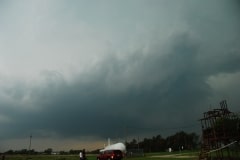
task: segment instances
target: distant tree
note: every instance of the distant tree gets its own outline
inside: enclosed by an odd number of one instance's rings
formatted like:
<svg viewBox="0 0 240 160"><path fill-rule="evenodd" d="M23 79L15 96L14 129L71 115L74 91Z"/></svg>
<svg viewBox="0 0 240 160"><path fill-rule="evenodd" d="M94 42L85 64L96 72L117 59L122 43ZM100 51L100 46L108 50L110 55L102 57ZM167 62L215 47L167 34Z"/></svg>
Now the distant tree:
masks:
<svg viewBox="0 0 240 160"><path fill-rule="evenodd" d="M49 148L43 151L45 152L43 153L47 154L51 154L53 150L52 148Z"/></svg>
<svg viewBox="0 0 240 160"><path fill-rule="evenodd" d="M68 153L69 152L61 151L58 153L61 155L67 155Z"/></svg>
<svg viewBox="0 0 240 160"><path fill-rule="evenodd" d="M13 150L9 150L5 152L5 154L9 154L10 155L14 153L14 151Z"/></svg>
<svg viewBox="0 0 240 160"><path fill-rule="evenodd" d="M174 150L178 150L182 149L183 146L183 149L193 149L197 147L198 143L198 141L199 137L194 133L188 134L182 131L180 132L178 132L175 134L166 138L167 147L169 148L170 147Z"/></svg>
<svg viewBox="0 0 240 160"><path fill-rule="evenodd" d="M157 135L155 138L155 135L152 139L152 152L156 152L163 151L166 149L166 143L165 139L160 136L162 135Z"/></svg>
<svg viewBox="0 0 240 160"><path fill-rule="evenodd" d="M90 152L92 154L98 154L100 151L100 149L97 149Z"/></svg>
<svg viewBox="0 0 240 160"><path fill-rule="evenodd" d="M134 139L132 141L128 143L127 141L126 146L127 148L136 149L138 146L137 141L138 140Z"/></svg>
<svg viewBox="0 0 240 160"><path fill-rule="evenodd" d="M69 154L79 154L81 150L75 150L71 149L69 152Z"/></svg>
<svg viewBox="0 0 240 160"><path fill-rule="evenodd" d="M151 152L152 150L152 139L148 138L143 138L145 139L141 142L140 142L139 146L140 144L140 148L143 148L144 152Z"/></svg>
<svg viewBox="0 0 240 160"><path fill-rule="evenodd" d="M18 151L15 151L16 154L27 154L28 152L28 150L26 149L22 149Z"/></svg>
<svg viewBox="0 0 240 160"><path fill-rule="evenodd" d="M151 138L144 138L143 141L137 142L134 138L131 142L127 143L126 144L127 149L137 149L137 147L138 147L144 150L144 152L157 152L164 151L168 148L171 148L176 151L176 150L189 149L194 149L198 146L199 142L199 136L195 134L197 133L192 133L188 134L182 131L180 132L178 132L173 135L170 136L165 139L160 135L154 136Z"/></svg>
<svg viewBox="0 0 240 160"><path fill-rule="evenodd" d="M189 147L188 145L187 149L196 149L199 143L199 136L195 133L190 133L188 136L188 140L187 138L188 142L187 140Z"/></svg>

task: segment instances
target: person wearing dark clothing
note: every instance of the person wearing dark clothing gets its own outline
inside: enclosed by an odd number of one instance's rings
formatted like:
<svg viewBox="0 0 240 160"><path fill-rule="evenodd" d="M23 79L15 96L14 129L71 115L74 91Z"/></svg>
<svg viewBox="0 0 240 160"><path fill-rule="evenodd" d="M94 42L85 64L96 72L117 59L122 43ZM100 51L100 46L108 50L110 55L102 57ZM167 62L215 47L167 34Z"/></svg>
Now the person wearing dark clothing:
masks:
<svg viewBox="0 0 240 160"><path fill-rule="evenodd" d="M84 148L82 153L83 155L83 160L86 160L86 155L85 150Z"/></svg>
<svg viewBox="0 0 240 160"><path fill-rule="evenodd" d="M5 156L6 155L2 154L2 160L5 160Z"/></svg>

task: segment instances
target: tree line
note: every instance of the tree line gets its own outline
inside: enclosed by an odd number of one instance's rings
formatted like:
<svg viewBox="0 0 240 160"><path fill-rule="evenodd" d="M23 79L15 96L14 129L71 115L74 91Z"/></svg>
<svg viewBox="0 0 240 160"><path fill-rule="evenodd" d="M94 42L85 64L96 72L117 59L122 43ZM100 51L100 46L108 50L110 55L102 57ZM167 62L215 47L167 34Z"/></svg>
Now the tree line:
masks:
<svg viewBox="0 0 240 160"><path fill-rule="evenodd" d="M64 151L54 152L52 148L48 148L43 151L41 152L36 151L33 149L29 150L25 149L17 150L9 150L3 153L9 155L20 154L25 155L29 154L31 155L42 154L46 155L57 154L61 155L76 154L80 154L78 153L82 150L74 150L72 149L68 151Z"/></svg>
<svg viewBox="0 0 240 160"><path fill-rule="evenodd" d="M141 141L135 140L137 139L131 139L133 140L129 142L125 142L127 150L135 149L135 150L139 149L144 150L142 151L146 153L149 152L160 152L168 150L170 147L173 151L184 150L191 150L196 149L199 145L199 136L195 133L189 133L189 134L183 131L179 132L178 132L173 135L164 138L160 135L154 136L151 138L145 138ZM51 148L47 148L49 149L46 149L42 152L38 152L33 149L29 150L25 149L19 150L13 151L15 150L9 150L4 153L7 154L53 154L53 149ZM79 150L74 150L72 149L68 151L61 151L56 154L59 154L65 155L68 154L77 154L81 151ZM87 153L99 153L99 149L95 150Z"/></svg>
<svg viewBox="0 0 240 160"><path fill-rule="evenodd" d="M137 141L136 138L129 142L126 142L126 145L127 149L142 149L145 153L148 152L160 152L168 150L170 147L172 151L186 150L184 149L189 150L197 149L197 148L199 145L199 136L195 133L189 133L189 134L183 131L179 132L178 132L173 135L164 138L160 135L154 136L151 138L145 138L141 141Z"/></svg>

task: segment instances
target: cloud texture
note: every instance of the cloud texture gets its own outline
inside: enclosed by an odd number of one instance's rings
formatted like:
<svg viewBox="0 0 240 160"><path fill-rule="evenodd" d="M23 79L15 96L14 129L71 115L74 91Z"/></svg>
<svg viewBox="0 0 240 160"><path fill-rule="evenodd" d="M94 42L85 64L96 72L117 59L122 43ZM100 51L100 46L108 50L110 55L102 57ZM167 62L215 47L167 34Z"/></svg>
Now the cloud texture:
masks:
<svg viewBox="0 0 240 160"><path fill-rule="evenodd" d="M86 146L86 142L90 144L87 148L99 148L101 143L109 137L124 140L128 138L141 135L142 137L157 134L167 135L180 130L199 131L197 120L202 117L202 113L213 107L218 107L218 102L227 98L231 110L237 111L240 103L239 99L240 67L240 40L239 1L233 1L150 1L52 1L35 1L2 1L0 5L0 109L0 126L1 130L0 139L2 145L0 149L4 150L12 148L26 148L27 137L32 133L35 140L33 148L41 150L54 142L53 148L60 149L68 149ZM40 143L44 141L45 146ZM67 145L59 147L63 144Z"/></svg>

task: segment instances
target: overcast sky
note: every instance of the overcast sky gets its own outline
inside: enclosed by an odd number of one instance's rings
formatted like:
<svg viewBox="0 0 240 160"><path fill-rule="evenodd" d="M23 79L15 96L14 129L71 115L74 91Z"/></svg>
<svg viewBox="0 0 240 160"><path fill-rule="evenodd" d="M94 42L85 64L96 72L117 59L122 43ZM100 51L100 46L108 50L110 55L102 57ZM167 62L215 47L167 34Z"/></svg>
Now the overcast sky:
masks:
<svg viewBox="0 0 240 160"><path fill-rule="evenodd" d="M230 111L239 112L240 96L240 3L236 0L200 0L175 0L123 0L115 1L105 0L101 1L87 0L50 0L1 0L0 5L0 147L0 152L10 149L27 149L29 144L29 137L32 133L32 148L40 151L49 148L56 150L80 149L85 148L89 150L103 147L109 137L114 141L123 141L138 137L143 138L159 134L167 136L178 131L194 132L201 134L198 119L202 118L204 112L214 108L218 108L220 100L227 99Z"/></svg>

